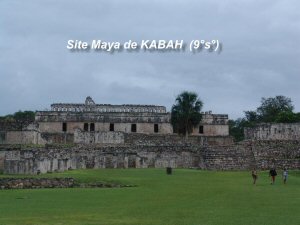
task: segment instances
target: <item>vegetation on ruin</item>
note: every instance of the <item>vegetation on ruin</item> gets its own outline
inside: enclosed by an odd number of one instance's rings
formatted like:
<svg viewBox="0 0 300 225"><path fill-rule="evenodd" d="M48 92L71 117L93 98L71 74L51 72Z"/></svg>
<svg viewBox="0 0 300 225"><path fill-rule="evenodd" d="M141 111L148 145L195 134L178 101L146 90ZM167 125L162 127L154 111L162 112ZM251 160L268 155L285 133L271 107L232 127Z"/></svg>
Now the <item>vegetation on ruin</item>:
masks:
<svg viewBox="0 0 300 225"><path fill-rule="evenodd" d="M278 176L275 185L271 185L267 172L259 172L259 178L256 187L252 183L252 179L249 171L241 172L223 172L180 169L174 169L172 175L166 175L165 169L99 169L97 170L75 170L62 173L42 175L50 177L73 177L83 182L94 182L98 181L117 182L124 184L136 184L138 187L120 188L86 188L52 189L10 190L0 190L0 224L10 225L14 224L31 225L35 224L44 225L52 224L93 225L136 225L148 225L152 224L173 225L218 225L222 224L239 225L287 225L298 225L300 220L299 210L300 206L299 195L300 171L290 171L289 178L287 185L283 185L280 175ZM7 175L0 175L0 177L7 177Z"/></svg>
<svg viewBox="0 0 300 225"><path fill-rule="evenodd" d="M19 111L12 114L7 115L3 116L0 116L0 122L5 123L15 123L22 128L33 122L34 122L35 118L35 112L31 111Z"/></svg>
<svg viewBox="0 0 300 225"><path fill-rule="evenodd" d="M45 148L45 145L43 144L0 144L0 150L18 149L21 150L34 149L41 148Z"/></svg>
<svg viewBox="0 0 300 225"><path fill-rule="evenodd" d="M16 149L20 150L24 150L41 149L61 149L72 148L78 146L78 144L72 143L53 143L49 144L0 144L0 151L3 150L12 150L10 149L16 150Z"/></svg>
<svg viewBox="0 0 300 225"><path fill-rule="evenodd" d="M175 103L172 107L171 112L171 122L173 126L173 128L176 133L183 134L187 137L189 133L191 133L193 129L196 125L198 125L202 118L202 117L201 113L200 113L203 106L203 102L199 99L197 93L185 91L183 92L177 96Z"/></svg>
<svg viewBox="0 0 300 225"><path fill-rule="evenodd" d="M261 104L256 110L252 111L244 111L245 116L236 120L229 120L229 128L230 134L234 137L236 141L240 141L244 139L244 127L253 127L258 124L263 123L291 123L300 122L300 113L293 112L294 106L291 99L287 97L283 96L274 96L276 97L264 98L261 99Z"/></svg>
<svg viewBox="0 0 300 225"><path fill-rule="evenodd" d="M59 149L70 148L77 146L79 144L73 143L53 143L49 144L45 144L45 147L50 149L53 148Z"/></svg>

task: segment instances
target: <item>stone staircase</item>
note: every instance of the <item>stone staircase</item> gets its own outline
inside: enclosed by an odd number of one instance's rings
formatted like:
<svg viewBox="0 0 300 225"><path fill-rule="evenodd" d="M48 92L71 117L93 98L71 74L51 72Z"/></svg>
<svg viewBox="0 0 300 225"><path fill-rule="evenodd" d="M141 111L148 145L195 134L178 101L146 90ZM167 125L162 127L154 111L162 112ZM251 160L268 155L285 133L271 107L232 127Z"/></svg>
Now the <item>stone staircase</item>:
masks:
<svg viewBox="0 0 300 225"><path fill-rule="evenodd" d="M203 169L220 170L233 170L250 169L256 166L255 160L252 152L251 149L245 148L243 145L239 146L233 145L229 145L231 146L217 146L209 147L205 148L202 154L203 154L203 158L205 163L205 168Z"/></svg>

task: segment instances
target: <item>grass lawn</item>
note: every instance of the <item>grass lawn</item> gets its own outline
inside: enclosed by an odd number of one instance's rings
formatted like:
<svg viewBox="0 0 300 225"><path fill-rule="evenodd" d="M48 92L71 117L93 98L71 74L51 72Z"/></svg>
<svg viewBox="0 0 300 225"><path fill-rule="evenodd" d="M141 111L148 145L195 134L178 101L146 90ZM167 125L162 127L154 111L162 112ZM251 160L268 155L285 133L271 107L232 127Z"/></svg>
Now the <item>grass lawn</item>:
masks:
<svg viewBox="0 0 300 225"><path fill-rule="evenodd" d="M164 169L103 169L101 170L77 170L54 174L48 174L42 176L63 177L73 177L83 182L108 181L137 185L137 187L121 188L93 188L49 189L19 190L0 190L0 225L19 224L25 225L29 224L40 225L44 224L67 225L84 225L101 224L106 225L129 224L198 225L300 225L300 172L290 171L288 185L283 185L281 177L277 176L276 185L270 185L269 179L266 172L260 172L257 186L252 185L250 172L220 172L180 169L175 169L172 175L166 175ZM0 175L0 177L8 177L5 175Z"/></svg>

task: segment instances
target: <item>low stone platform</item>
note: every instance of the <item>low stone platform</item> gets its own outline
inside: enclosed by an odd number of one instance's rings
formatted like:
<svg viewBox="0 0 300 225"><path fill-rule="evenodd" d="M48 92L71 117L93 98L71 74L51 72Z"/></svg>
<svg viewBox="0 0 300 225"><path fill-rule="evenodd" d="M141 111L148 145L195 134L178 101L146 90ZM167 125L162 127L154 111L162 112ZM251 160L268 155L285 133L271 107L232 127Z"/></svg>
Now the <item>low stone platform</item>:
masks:
<svg viewBox="0 0 300 225"><path fill-rule="evenodd" d="M300 169L300 140L272 141L243 141L235 144L219 145L214 145L191 143L179 143L175 144L171 141L159 142L153 142L148 140L140 143L113 145L89 145L85 144L81 145L57 147L55 146L47 146L39 148L35 147L31 147L24 149L18 149L6 147L0 148L0 169L5 174L34 174L64 171L74 169L127 168L164 168L168 167L177 168L195 168L213 170L250 170L254 168L266 170L272 167L281 168Z"/></svg>
<svg viewBox="0 0 300 225"><path fill-rule="evenodd" d="M48 188L70 188L75 186L75 182L73 178L0 178L0 189L27 189Z"/></svg>
<svg viewBox="0 0 300 225"><path fill-rule="evenodd" d="M136 185L113 183L101 182L99 181L91 183L82 183L76 182L74 178L0 178L0 190L9 189L29 189L52 188L115 188L132 187L136 187Z"/></svg>

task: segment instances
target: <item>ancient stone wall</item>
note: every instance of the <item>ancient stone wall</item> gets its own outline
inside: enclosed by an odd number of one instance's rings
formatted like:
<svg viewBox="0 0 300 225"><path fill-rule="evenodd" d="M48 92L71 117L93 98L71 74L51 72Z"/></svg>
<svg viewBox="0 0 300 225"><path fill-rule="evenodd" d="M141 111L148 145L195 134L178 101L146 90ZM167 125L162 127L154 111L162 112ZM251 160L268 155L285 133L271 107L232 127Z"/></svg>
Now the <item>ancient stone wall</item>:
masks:
<svg viewBox="0 0 300 225"><path fill-rule="evenodd" d="M40 133L40 137L42 138L38 140L40 140L37 144L72 144L74 143L74 134L58 132L59 133L54 133L42 132L44 133Z"/></svg>
<svg viewBox="0 0 300 225"><path fill-rule="evenodd" d="M168 134L173 133L173 130L171 124L167 123L135 123L136 125L136 132L139 133L155 133L154 128L154 124L157 124L158 128L158 132L156 133ZM54 133L63 132L62 128L63 126L63 122L40 122L39 125L40 131L43 132ZM66 132L71 133L73 133L78 129L84 130L84 126L85 122L66 122L66 126L67 126ZM131 123L123 122L125 123L113 123L114 129L114 131L118 132L122 132L131 133ZM105 132L110 131L110 124L112 123L93 122L95 130L96 131ZM90 127L91 122L87 122L88 126Z"/></svg>
<svg viewBox="0 0 300 225"><path fill-rule="evenodd" d="M212 114L212 112L210 111L208 112L202 113L202 116L201 125L208 125L206 124L215 125L226 125L228 122L228 115L226 114Z"/></svg>
<svg viewBox="0 0 300 225"><path fill-rule="evenodd" d="M113 131L129 133L131 132L152 134L150 133L173 134L173 128L171 124L171 114L166 112L166 107L153 105L125 105L96 104L91 97L87 97L84 104L79 104L57 103L51 105L51 111L40 111L36 112L35 120L39 125L39 131L44 132L53 133L62 132L74 133L76 129L105 132L109 131ZM193 135L208 136L229 136L228 115L224 114L214 114L210 111L208 112L202 113L202 119L200 123L193 131ZM93 129L85 129L86 123L88 123L87 127L93 125ZM132 125L136 126L136 129L132 129ZM110 129L112 125L114 129Z"/></svg>
<svg viewBox="0 0 300 225"><path fill-rule="evenodd" d="M40 133L38 130L38 124L36 123L20 124L13 122L5 123L1 123L0 121L0 144L43 144L45 143L42 138L41 139Z"/></svg>
<svg viewBox="0 0 300 225"><path fill-rule="evenodd" d="M78 113L54 112L37 112L36 119L39 125L39 130L42 132L63 132L63 123L66 123L66 130L70 133L74 133L76 129L84 129L84 123L92 124L93 122L95 131L110 131L110 126L112 123L114 127L114 131L118 131L122 132L131 133L131 125L136 123L136 133L150 133L172 134L173 130L170 120L170 114L166 113L165 114L137 113L104 113L100 114L94 113L86 113L82 114ZM208 114L203 114L203 118L200 124L195 127L192 133L193 135L208 136L229 136L228 115ZM155 131L155 126L157 126L157 131ZM202 127L202 132L200 128L200 127Z"/></svg>
<svg viewBox="0 0 300 225"><path fill-rule="evenodd" d="M175 134L156 134L136 133L116 132L104 131L87 132L80 129L76 129L74 133L64 132L40 132L35 130L15 131L10 131L4 132L4 138L2 139L0 144L36 144L40 145L57 143L60 144L129 144L140 144L163 145L165 144L170 145L174 145L178 144L187 143L214 145L226 145L234 143L232 137L228 136L189 136L188 140L185 139L185 137Z"/></svg>
<svg viewBox="0 0 300 225"><path fill-rule="evenodd" d="M198 167L201 159L196 147L183 147L179 148L172 146L164 146L134 147L116 146L114 147L108 146L106 147L92 147L89 149L84 148L62 149L41 149L19 150L6 151L5 153L4 172L10 174L36 174L39 170L42 174L51 171L62 171L70 169L101 168L138 168L165 167L167 166L187 168L192 167Z"/></svg>
<svg viewBox="0 0 300 225"><path fill-rule="evenodd" d="M74 132L74 143L85 144L116 144L139 145L147 146L162 145L183 145L187 144L206 145L228 145L233 144L233 139L229 136L189 136L187 140L184 136L182 136L175 134L165 134L167 135L159 134L151 134L135 133L113 132L86 132L79 129Z"/></svg>
<svg viewBox="0 0 300 225"><path fill-rule="evenodd" d="M229 126L226 124L222 125L216 124L203 124L205 125L200 124L194 128L193 129L192 135L207 136L228 136L229 134ZM200 126L202 127L200 130Z"/></svg>
<svg viewBox="0 0 300 225"><path fill-rule="evenodd" d="M228 136L225 137L221 136L189 136L187 140L184 136L182 136L175 134L164 135L154 134L147 135L145 134L135 134L132 133L128 134L124 134L124 140L125 144L136 145L157 146L155 145L163 146L165 145L168 146L176 145L174 146L191 145L198 145L202 146L213 145L229 145L233 144L233 140L232 137Z"/></svg>
<svg viewBox="0 0 300 225"><path fill-rule="evenodd" d="M40 139L41 139L40 134L39 132L35 131L9 131L7 132L6 133L6 143L13 144L37 144L41 142Z"/></svg>
<svg viewBox="0 0 300 225"><path fill-rule="evenodd" d="M0 144L45 144L48 142L41 137L41 133L35 130L22 130L18 131L7 131L0 134L1 135L3 136L0 141Z"/></svg>
<svg viewBox="0 0 300 225"><path fill-rule="evenodd" d="M0 121L0 131L16 130L21 130L22 128L21 124L16 122L6 122Z"/></svg>
<svg viewBox="0 0 300 225"><path fill-rule="evenodd" d="M295 141L287 140L279 140L273 141L269 140L269 141L263 140L265 141L251 141L247 142L249 147L253 153L256 163L259 168L267 169L273 166L273 167L284 168L284 167L291 168L296 168L300 169L300 140L293 140Z"/></svg>
<svg viewBox="0 0 300 225"><path fill-rule="evenodd" d="M95 122L121 123L119 122L126 123L164 123L162 122L170 123L170 114L168 113L126 113L122 112L108 113L86 112L85 113L65 112L44 111L40 111L36 113L36 121L40 123L41 122Z"/></svg>
<svg viewBox="0 0 300 225"><path fill-rule="evenodd" d="M163 106L149 105L143 105L125 104L121 105L101 104L96 104L93 99L89 96L86 99L84 104L72 103L55 103L51 105L51 110L53 111L78 112L88 112L92 111L103 112L142 112L161 113L165 113L167 109Z"/></svg>
<svg viewBox="0 0 300 225"><path fill-rule="evenodd" d="M74 187L75 183L73 178L0 178L0 189L26 189L47 188L67 188Z"/></svg>
<svg viewBox="0 0 300 225"><path fill-rule="evenodd" d="M252 128L245 128L244 131L245 139L260 140L299 140L300 138L300 123L277 123L273 124L269 123L267 124L261 124L256 126Z"/></svg>
<svg viewBox="0 0 300 225"><path fill-rule="evenodd" d="M4 151L0 151L0 173L2 173L4 169L4 164L5 156L5 152Z"/></svg>
<svg viewBox="0 0 300 225"><path fill-rule="evenodd" d="M60 103L56 103L51 105L51 109L52 111L73 112L87 112L91 111L104 112L148 112L161 113L165 113L167 109L163 106L145 105L120 105L100 104L76 104Z"/></svg>
<svg viewBox="0 0 300 225"><path fill-rule="evenodd" d="M66 131L70 133L74 133L76 129L80 129L84 130L85 123L87 123L90 131L91 122L94 126L94 131L110 131L111 124L113 124L113 130L117 131L130 133L132 124L136 124L136 133L161 133L166 134L173 133L173 129L170 123L170 115L166 113L164 114L160 114L138 113L134 114L128 113L106 113L102 114L92 113L87 113L83 114L77 113L53 112L38 112L36 116L39 126L39 130L42 132L63 132L63 123L66 123ZM157 131L155 131L154 126L157 126Z"/></svg>
<svg viewBox="0 0 300 225"><path fill-rule="evenodd" d="M4 168L4 172L10 174L36 174L38 170L43 173L47 172L62 171L70 169L99 168L149 168L153 167L158 168L170 166L176 168L197 168L213 170L240 170L251 169L255 167L259 169L268 169L271 167L295 169L300 169L300 141L286 141L282 142L276 141L245 141L237 144L208 146L200 139L198 144L180 142L174 145L174 142L153 140L149 139L140 143L131 137L134 144L106 145L88 145L86 144L69 148L60 148L52 147L37 149L28 149L22 150L6 148L1 151L5 153Z"/></svg>
<svg viewBox="0 0 300 225"><path fill-rule="evenodd" d="M122 132L85 132L79 129L74 133L74 143L85 144L124 144L124 133Z"/></svg>
<svg viewBox="0 0 300 225"><path fill-rule="evenodd" d="M6 131L0 131L0 144L5 144L6 140Z"/></svg>

